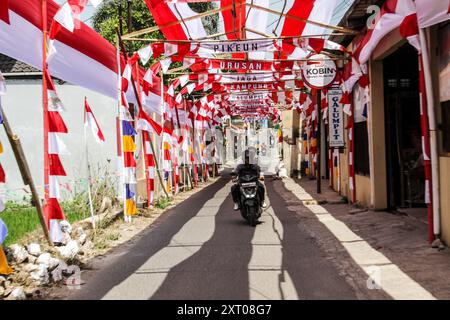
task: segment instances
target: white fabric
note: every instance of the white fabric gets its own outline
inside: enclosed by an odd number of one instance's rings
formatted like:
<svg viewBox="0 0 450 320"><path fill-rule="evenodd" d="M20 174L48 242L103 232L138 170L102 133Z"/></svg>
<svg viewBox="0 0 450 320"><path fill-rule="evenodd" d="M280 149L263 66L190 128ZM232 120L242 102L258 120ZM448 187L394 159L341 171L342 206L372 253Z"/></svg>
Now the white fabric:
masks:
<svg viewBox="0 0 450 320"><path fill-rule="evenodd" d="M63 241L64 237L60 224L60 220L52 219L49 221L50 229L49 227L50 236L53 242L55 243L59 243Z"/></svg>
<svg viewBox="0 0 450 320"><path fill-rule="evenodd" d="M325 24L329 24L336 6L336 0L315 0L313 8L308 18L308 20ZM307 23L303 31L302 35L318 35L326 33L331 33L332 30L313 24Z"/></svg>
<svg viewBox="0 0 450 320"><path fill-rule="evenodd" d="M153 112L158 113L156 114L161 115L161 97L157 95L150 91L148 96L143 93L142 98L142 104L144 109L147 114L151 114Z"/></svg>
<svg viewBox="0 0 450 320"><path fill-rule="evenodd" d="M137 125L137 129L147 131L152 133L156 133L153 127L147 120L143 119L138 119Z"/></svg>
<svg viewBox="0 0 450 320"><path fill-rule="evenodd" d="M450 5L450 0L415 0L417 11L418 23L420 28L424 28L446 21L450 19L450 14L447 13Z"/></svg>
<svg viewBox="0 0 450 320"><path fill-rule="evenodd" d="M189 75L184 75L179 78L180 80L180 86L183 87L184 87L189 80Z"/></svg>
<svg viewBox="0 0 450 320"><path fill-rule="evenodd" d="M97 124L93 115L91 112L87 112L86 115L86 121L85 125L89 126L96 142L100 144L104 142L104 141L100 139L100 131L101 131Z"/></svg>
<svg viewBox="0 0 450 320"><path fill-rule="evenodd" d="M167 58L160 61L160 62L163 73L167 73L168 70L172 62L171 58Z"/></svg>
<svg viewBox="0 0 450 320"><path fill-rule="evenodd" d="M75 24L73 15L72 10L69 3L65 2L60 8L56 14L55 13L54 20L56 21L63 27L71 32L73 32L75 27Z"/></svg>
<svg viewBox="0 0 450 320"><path fill-rule="evenodd" d="M49 70L51 75L58 78L100 93L115 99L117 98L117 74L99 62L68 46L56 40L55 41L55 47L58 52L49 63ZM6 55L14 58L40 70L42 69L42 32L33 25L11 10L9 11L10 21L10 25L3 23L0 28L0 52ZM130 102L135 102L133 98Z"/></svg>
<svg viewBox="0 0 450 320"><path fill-rule="evenodd" d="M173 13L179 20L184 19L183 23L180 24L182 27L187 37L194 39L203 38L207 36L207 34L204 28L201 18L190 20L185 20L186 19L199 14L190 9L189 5L186 3L179 3L175 4L167 4Z"/></svg>
<svg viewBox="0 0 450 320"><path fill-rule="evenodd" d="M48 135L48 143L49 151L48 149L49 154L67 155L71 155L67 148L63 141L59 136L60 133L54 132L49 132Z"/></svg>
<svg viewBox="0 0 450 320"><path fill-rule="evenodd" d="M51 176L50 174L49 179L49 197L52 198L60 199L61 197L59 181L57 176Z"/></svg>
<svg viewBox="0 0 450 320"><path fill-rule="evenodd" d="M177 53L178 51L178 46L177 44L173 44L169 43L165 42L167 43L164 43L164 51L165 49L164 55L167 57L171 56Z"/></svg>
<svg viewBox="0 0 450 320"><path fill-rule="evenodd" d="M364 46L361 50L359 57L359 62L362 64L367 62L378 44L385 36L393 30L399 27L405 17L415 12L415 6L412 0L401 0L397 2L397 6L394 13L387 13L381 16L374 28L371 36L368 42Z"/></svg>
<svg viewBox="0 0 450 320"><path fill-rule="evenodd" d="M0 217L0 246L3 243L6 238L8 234L8 230L6 226L6 225ZM3 205L0 208L1 210L0 211L3 211L4 209L4 205L2 200L0 198L0 203Z"/></svg>
<svg viewBox="0 0 450 320"><path fill-rule="evenodd" d="M0 95L5 95L6 93L6 81L4 77L1 72L0 70Z"/></svg>
<svg viewBox="0 0 450 320"><path fill-rule="evenodd" d="M254 8L246 7L246 28L260 32L264 34L266 33L266 29L268 18L268 12ZM247 0L246 2L262 7L269 8L269 0ZM249 54L249 59L253 59L257 60L265 58L265 52L253 52ZM248 39L255 38L263 38L262 35L246 30L246 36Z"/></svg>
<svg viewBox="0 0 450 320"><path fill-rule="evenodd" d="M48 107L49 111L59 111L57 112L65 111L65 108L62 102L56 92L57 91L49 90L51 89L47 90L48 98Z"/></svg>
<svg viewBox="0 0 450 320"><path fill-rule="evenodd" d="M146 72L143 79L148 83L151 85L153 84L153 71L149 68Z"/></svg>
<svg viewBox="0 0 450 320"><path fill-rule="evenodd" d="M101 3L102 3L103 0L89 0L91 4L95 7L96 7Z"/></svg>
<svg viewBox="0 0 450 320"><path fill-rule="evenodd" d="M192 83L188 85L187 84L187 88L188 94L191 94L195 88L196 86L196 84L194 83Z"/></svg>
<svg viewBox="0 0 450 320"><path fill-rule="evenodd" d="M138 54L140 58L142 64L145 66L148 62L153 54L153 51L151 45L148 45L138 50Z"/></svg>

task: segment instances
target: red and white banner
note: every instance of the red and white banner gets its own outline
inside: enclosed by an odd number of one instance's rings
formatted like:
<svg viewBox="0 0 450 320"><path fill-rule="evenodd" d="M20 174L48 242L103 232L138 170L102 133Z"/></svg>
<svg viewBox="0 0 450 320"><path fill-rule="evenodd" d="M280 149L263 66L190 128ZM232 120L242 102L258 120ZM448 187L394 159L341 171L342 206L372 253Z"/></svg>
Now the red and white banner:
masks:
<svg viewBox="0 0 450 320"><path fill-rule="evenodd" d="M210 61L212 69L229 70L242 71L262 71L275 70L271 62L263 61L245 61L225 60L221 60L211 59Z"/></svg>
<svg viewBox="0 0 450 320"><path fill-rule="evenodd" d="M198 15L198 13L192 10L187 3L168 3L163 0L145 0L148 7L151 12L154 19L164 36L169 40L183 40L203 38L208 36L202 23L201 17L193 19L191 17ZM191 19L185 20L190 17Z"/></svg>
<svg viewBox="0 0 450 320"><path fill-rule="evenodd" d="M225 88L229 90L237 91L246 90L272 90L276 89L276 82L256 82L254 83L248 82L244 83L236 83L224 84Z"/></svg>
<svg viewBox="0 0 450 320"><path fill-rule="evenodd" d="M369 60L372 53L382 38L392 31L400 26L405 18L411 14L415 14L416 10L414 2L411 0L387 0L383 5L381 9L380 17L368 31L358 48L356 50L354 55L358 60L360 64L364 64Z"/></svg>
<svg viewBox="0 0 450 320"><path fill-rule="evenodd" d="M432 1L428 0L415 0L415 3L417 11L418 24L420 28L424 28L429 27L442 22L446 21L450 19L450 0L436 0Z"/></svg>
<svg viewBox="0 0 450 320"><path fill-rule="evenodd" d="M117 98L117 60L115 47L84 23L80 22L79 27L72 33L64 29L58 32L53 45L57 51L52 58L48 65L49 71L53 76L71 83L95 91L113 98ZM42 31L41 2L32 0L8 0L10 25L0 21L0 52L4 54L41 70L42 66ZM47 0L48 18L47 24L50 26L53 18L60 7L53 1ZM130 102L135 102L134 96L129 95Z"/></svg>

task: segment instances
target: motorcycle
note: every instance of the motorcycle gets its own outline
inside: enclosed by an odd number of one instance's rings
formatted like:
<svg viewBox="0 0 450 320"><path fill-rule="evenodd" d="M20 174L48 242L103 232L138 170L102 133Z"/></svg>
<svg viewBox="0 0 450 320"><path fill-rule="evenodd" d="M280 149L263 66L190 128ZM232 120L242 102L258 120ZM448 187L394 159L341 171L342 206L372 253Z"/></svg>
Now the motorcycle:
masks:
<svg viewBox="0 0 450 320"><path fill-rule="evenodd" d="M238 183L240 191L240 209L241 215L248 223L250 225L254 227L257 224L262 212L261 205L261 200L259 196L258 189L258 181L259 177L247 174L238 177L234 176L233 181Z"/></svg>

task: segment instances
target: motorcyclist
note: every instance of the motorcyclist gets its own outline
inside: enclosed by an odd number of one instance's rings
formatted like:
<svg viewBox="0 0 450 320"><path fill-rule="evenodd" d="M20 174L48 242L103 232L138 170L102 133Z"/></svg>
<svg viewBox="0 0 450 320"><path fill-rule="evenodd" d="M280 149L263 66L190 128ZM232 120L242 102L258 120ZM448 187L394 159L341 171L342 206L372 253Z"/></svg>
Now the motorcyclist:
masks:
<svg viewBox="0 0 450 320"><path fill-rule="evenodd" d="M254 160L256 151L254 148L250 147L249 149L245 150L244 155L244 163L237 166L234 172L235 175L239 177L241 175L250 175L255 176L259 178L260 176L260 167L256 164ZM239 202L241 194L240 193L240 189L238 184L234 184L231 188L231 191L234 204L234 210L239 210L240 208ZM258 189L258 193L261 200L261 207L266 208L267 206L265 202L265 189L263 184L258 181L257 183Z"/></svg>

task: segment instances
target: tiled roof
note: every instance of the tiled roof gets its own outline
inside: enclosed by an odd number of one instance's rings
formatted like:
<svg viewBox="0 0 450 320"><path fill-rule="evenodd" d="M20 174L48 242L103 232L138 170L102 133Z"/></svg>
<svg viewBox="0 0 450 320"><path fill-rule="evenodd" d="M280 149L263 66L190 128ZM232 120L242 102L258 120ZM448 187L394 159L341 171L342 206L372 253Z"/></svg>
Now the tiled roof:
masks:
<svg viewBox="0 0 450 320"><path fill-rule="evenodd" d="M3 73L16 73L18 74L23 73L36 72L40 72L40 71L31 66L2 54L0 54L0 71Z"/></svg>

